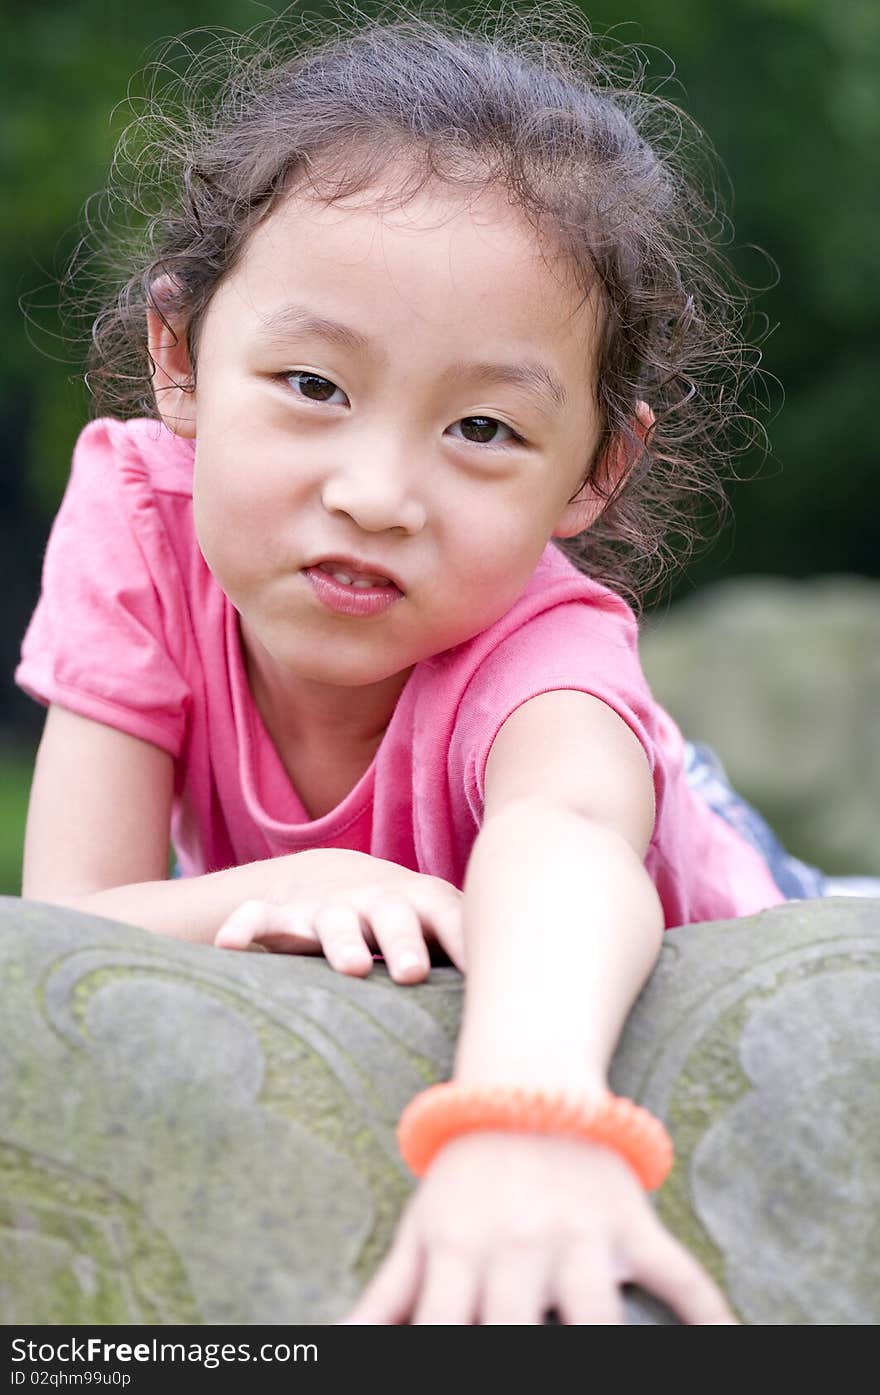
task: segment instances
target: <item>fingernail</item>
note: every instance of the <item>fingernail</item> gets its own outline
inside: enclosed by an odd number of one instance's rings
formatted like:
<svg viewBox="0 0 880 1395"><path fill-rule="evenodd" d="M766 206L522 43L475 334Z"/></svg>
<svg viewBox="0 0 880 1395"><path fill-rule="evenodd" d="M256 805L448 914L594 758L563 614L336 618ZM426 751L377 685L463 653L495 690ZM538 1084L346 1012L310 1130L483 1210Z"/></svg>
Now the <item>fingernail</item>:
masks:
<svg viewBox="0 0 880 1395"><path fill-rule="evenodd" d="M342 972L362 972L372 968L372 956L365 957L354 949L340 954L338 958L338 963Z"/></svg>
<svg viewBox="0 0 880 1395"><path fill-rule="evenodd" d="M422 961L416 956L412 954L405 954L396 961L396 969L399 974L404 975L408 975L423 969Z"/></svg>

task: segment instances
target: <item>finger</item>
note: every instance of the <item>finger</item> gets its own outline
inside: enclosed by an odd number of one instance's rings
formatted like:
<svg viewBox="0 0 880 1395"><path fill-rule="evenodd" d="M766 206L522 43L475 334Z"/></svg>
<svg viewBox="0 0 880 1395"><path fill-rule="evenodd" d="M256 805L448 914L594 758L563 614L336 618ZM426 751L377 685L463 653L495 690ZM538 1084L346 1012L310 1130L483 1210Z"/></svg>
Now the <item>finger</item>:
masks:
<svg viewBox="0 0 880 1395"><path fill-rule="evenodd" d="M250 900L242 903L227 917L216 934L213 942L216 947L240 950L247 949L258 934L265 928L268 908L265 903L254 900Z"/></svg>
<svg viewBox="0 0 880 1395"><path fill-rule="evenodd" d="M452 962L461 972L465 972L465 945L462 906L461 900L444 904L430 904L421 913L423 924L432 931L434 936Z"/></svg>
<svg viewBox="0 0 880 1395"><path fill-rule="evenodd" d="M312 925L317 934L328 962L339 972L356 976L366 976L371 971L373 963L372 953L366 942L360 915L352 906L341 903L327 903L317 909L313 917Z"/></svg>
<svg viewBox="0 0 880 1395"><path fill-rule="evenodd" d="M370 925L378 948L384 957L391 977L398 983L413 983L425 979L430 971L430 960L420 920L412 905L402 896L391 893L383 893L375 898L363 913Z"/></svg>
<svg viewBox="0 0 880 1395"><path fill-rule="evenodd" d="M484 1325L539 1325L549 1304L549 1266L538 1252L524 1247L516 1251L500 1256L490 1267L486 1274L479 1321Z"/></svg>
<svg viewBox="0 0 880 1395"><path fill-rule="evenodd" d="M475 1321L478 1309L480 1281L479 1272L472 1259L449 1252L429 1254L425 1263L420 1293L411 1319L412 1325L472 1325Z"/></svg>
<svg viewBox="0 0 880 1395"><path fill-rule="evenodd" d="M322 956L323 950L317 935L284 929L275 931L265 931L260 934L259 939L248 947L253 950L265 950L270 952L303 955Z"/></svg>
<svg viewBox="0 0 880 1395"><path fill-rule="evenodd" d="M555 1280L555 1308L561 1322L568 1325L622 1325L625 1320L624 1307L618 1283L609 1263L602 1264L592 1245L573 1247L560 1264Z"/></svg>
<svg viewBox="0 0 880 1395"><path fill-rule="evenodd" d="M265 928L258 932L258 943L254 943L250 948L264 948L272 952L321 955L323 951L318 935L311 925L316 907L307 903L297 903L284 902L280 904L265 903Z"/></svg>
<svg viewBox="0 0 880 1395"><path fill-rule="evenodd" d="M633 1279L661 1299L686 1323L692 1325L730 1325L738 1322L721 1291L695 1258L665 1231L659 1228L653 1242L644 1248L633 1271Z"/></svg>
<svg viewBox="0 0 880 1395"><path fill-rule="evenodd" d="M459 970L464 971L463 896L455 887L439 878L422 876L407 889L407 897L419 918L424 939L435 939Z"/></svg>
<svg viewBox="0 0 880 1395"><path fill-rule="evenodd" d="M391 1251L374 1275L347 1316L342 1320L343 1324L388 1325L405 1323L413 1309L422 1271L422 1256L415 1244L399 1236Z"/></svg>
<svg viewBox="0 0 880 1395"><path fill-rule="evenodd" d="M250 899L237 907L221 926L214 939L214 946L227 949L242 950L255 948L259 945L288 952L320 952L320 941L304 917L292 908Z"/></svg>

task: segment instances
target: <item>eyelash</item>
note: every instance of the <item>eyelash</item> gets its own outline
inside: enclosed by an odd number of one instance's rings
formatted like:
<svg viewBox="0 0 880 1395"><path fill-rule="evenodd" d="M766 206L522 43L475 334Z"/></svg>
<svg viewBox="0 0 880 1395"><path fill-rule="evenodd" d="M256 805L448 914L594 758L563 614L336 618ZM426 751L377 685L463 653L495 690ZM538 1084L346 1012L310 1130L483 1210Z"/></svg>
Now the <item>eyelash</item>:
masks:
<svg viewBox="0 0 880 1395"><path fill-rule="evenodd" d="M480 414L459 419L452 425L458 425L462 422L471 421L491 422L509 433L509 439L499 443L494 441L484 442L474 442L462 437L454 438L464 440L466 444L499 449L512 445L526 445L524 438L506 423L493 417ZM321 375L304 370L300 370L280 375L281 381L289 385L295 384L296 380L309 378L318 383L326 384L336 391L345 393L335 383ZM328 405L339 406L343 403L322 403L320 399L308 398L305 394L294 389L295 394L306 401L314 402L318 405Z"/></svg>

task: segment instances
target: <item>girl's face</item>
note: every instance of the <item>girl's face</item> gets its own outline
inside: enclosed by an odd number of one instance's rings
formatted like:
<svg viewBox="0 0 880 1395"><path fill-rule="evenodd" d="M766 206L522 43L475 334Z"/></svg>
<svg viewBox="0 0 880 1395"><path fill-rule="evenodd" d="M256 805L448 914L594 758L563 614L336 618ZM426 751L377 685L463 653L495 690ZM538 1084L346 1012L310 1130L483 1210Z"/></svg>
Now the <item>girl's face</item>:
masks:
<svg viewBox="0 0 880 1395"><path fill-rule="evenodd" d="M600 506L587 490L570 506L600 435L594 381L598 297L583 298L560 259L554 258L497 189L469 203L447 188L430 188L399 209L382 209L376 195L330 207L294 194L253 233L242 259L213 296L200 328L196 390L185 402L190 425L165 417L177 429L196 436L194 501L197 535L208 565L241 615L246 648L268 686L297 698L366 701L382 692L397 696L414 664L470 638L496 621L523 591L550 536L569 536L590 525ZM401 595L375 613L346 614L329 607L306 572L319 562L347 558L362 561L364 571L395 578Z"/></svg>

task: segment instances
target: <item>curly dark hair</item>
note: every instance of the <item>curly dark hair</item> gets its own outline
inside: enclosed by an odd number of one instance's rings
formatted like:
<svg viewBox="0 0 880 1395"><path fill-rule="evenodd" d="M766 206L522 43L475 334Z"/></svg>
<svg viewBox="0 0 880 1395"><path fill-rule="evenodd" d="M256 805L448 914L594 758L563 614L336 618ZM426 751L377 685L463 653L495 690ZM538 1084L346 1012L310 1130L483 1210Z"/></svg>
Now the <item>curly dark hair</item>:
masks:
<svg viewBox="0 0 880 1395"><path fill-rule="evenodd" d="M555 543L582 569L638 604L696 552L705 518L725 513L724 470L761 429L743 399L760 382L759 355L742 337L749 302L723 251L730 229L715 192L712 153L703 132L672 102L648 89L642 50L595 37L579 9L564 3L471 13L468 19L398 4L369 19L348 5L332 21L285 14L244 34L186 34L149 69L151 83L117 150L102 212L90 232L118 229L105 265L115 270L115 289L92 324L88 383L99 412L156 416L144 313L149 302L186 333L192 364L197 366L199 328L213 292L241 255L250 233L292 188L306 186L329 202L383 183L390 199L404 200L432 179L475 192L495 184L566 253L585 293L598 281L605 309L596 365L602 436L585 476L606 502L601 516L585 534ZM616 486L602 472L610 439L622 441L632 468ZM636 431L635 403L647 400L657 420L646 436Z"/></svg>

